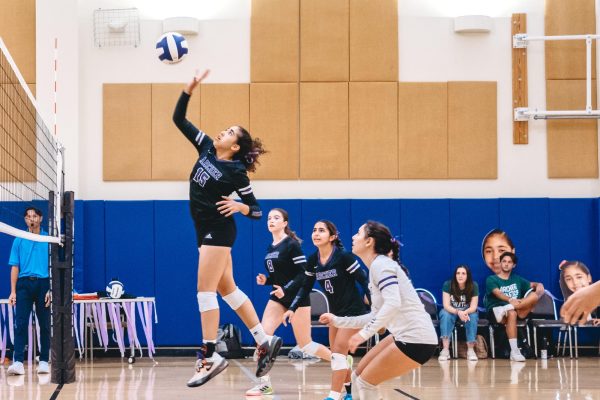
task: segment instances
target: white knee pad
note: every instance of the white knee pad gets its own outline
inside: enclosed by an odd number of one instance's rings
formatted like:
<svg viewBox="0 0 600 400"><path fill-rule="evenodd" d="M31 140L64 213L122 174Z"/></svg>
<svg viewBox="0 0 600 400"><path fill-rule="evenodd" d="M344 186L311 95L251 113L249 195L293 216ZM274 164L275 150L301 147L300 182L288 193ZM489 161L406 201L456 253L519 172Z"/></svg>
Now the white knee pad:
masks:
<svg viewBox="0 0 600 400"><path fill-rule="evenodd" d="M219 307L217 299L217 296L215 292L197 292L197 298L200 312L210 311L211 310L218 309Z"/></svg>
<svg viewBox="0 0 600 400"><path fill-rule="evenodd" d="M351 383L353 387L357 387L357 383L358 375L357 375L355 370L353 370L351 376Z"/></svg>
<svg viewBox="0 0 600 400"><path fill-rule="evenodd" d="M301 349L304 353L314 357L319 347L319 344L313 341L311 341Z"/></svg>
<svg viewBox="0 0 600 400"><path fill-rule="evenodd" d="M227 295L222 297L225 302L234 310L236 310L248 299L247 295L243 292L236 285L236 289L231 293Z"/></svg>
<svg viewBox="0 0 600 400"><path fill-rule="evenodd" d="M347 360L345 355L338 353L332 353L331 358L331 369L334 371L343 370L347 370L348 368Z"/></svg>
<svg viewBox="0 0 600 400"><path fill-rule="evenodd" d="M359 394L361 400L378 400L380 399L378 387L369 383L365 381L359 376L356 379L356 384Z"/></svg>

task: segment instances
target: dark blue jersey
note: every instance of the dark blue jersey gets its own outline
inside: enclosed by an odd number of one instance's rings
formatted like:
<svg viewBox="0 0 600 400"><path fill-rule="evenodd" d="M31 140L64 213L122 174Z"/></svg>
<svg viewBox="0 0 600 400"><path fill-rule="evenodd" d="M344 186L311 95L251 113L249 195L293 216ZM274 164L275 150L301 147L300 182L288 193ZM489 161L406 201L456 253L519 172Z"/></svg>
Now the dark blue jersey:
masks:
<svg viewBox="0 0 600 400"><path fill-rule="evenodd" d="M305 277L306 258L302 250L299 242L288 236L275 245L271 244L267 249L265 257L265 268L268 274L266 285L276 285L281 286L285 294L283 298L277 300L285 304L291 303L290 309L295 311L299 302L304 299L305 295L301 298L296 298L298 292L304 281Z"/></svg>
<svg viewBox="0 0 600 400"><path fill-rule="evenodd" d="M355 316L367 313L367 309L356 286L356 281L360 284L364 291L368 294L368 282L366 274L352 253L346 252L335 247L328 260L323 264L320 263L318 251L310 256L307 261L306 271L307 279L303 289L299 294L307 290L309 285L311 289L316 279L322 288L328 299L329 307L330 312L338 316Z"/></svg>
<svg viewBox="0 0 600 400"><path fill-rule="evenodd" d="M218 210L217 202L223 200L221 196L228 196L235 191L243 203L250 207L248 217L258 219L263 215L252 190L245 166L242 162L235 160L231 161L218 159L211 138L185 118L190 95L183 92L178 101L172 118L176 125L185 136L197 149L199 156L190 175L190 188L189 192L191 207L202 220L213 221L232 217L224 217Z"/></svg>

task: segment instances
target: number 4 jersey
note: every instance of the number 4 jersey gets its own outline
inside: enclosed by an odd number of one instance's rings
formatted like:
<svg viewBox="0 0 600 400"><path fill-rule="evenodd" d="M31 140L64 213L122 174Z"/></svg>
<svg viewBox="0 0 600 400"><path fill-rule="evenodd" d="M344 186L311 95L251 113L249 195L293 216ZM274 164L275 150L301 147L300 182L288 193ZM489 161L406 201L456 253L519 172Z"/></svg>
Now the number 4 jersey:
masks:
<svg viewBox="0 0 600 400"><path fill-rule="evenodd" d="M338 316L357 316L367 313L367 308L357 288L355 283L358 282L366 293L368 293L368 283L366 274L352 253L346 252L335 247L328 260L322 265L319 259L318 251L311 255L308 259L307 263L306 274L312 281L317 280L324 291L328 299L330 312Z"/></svg>

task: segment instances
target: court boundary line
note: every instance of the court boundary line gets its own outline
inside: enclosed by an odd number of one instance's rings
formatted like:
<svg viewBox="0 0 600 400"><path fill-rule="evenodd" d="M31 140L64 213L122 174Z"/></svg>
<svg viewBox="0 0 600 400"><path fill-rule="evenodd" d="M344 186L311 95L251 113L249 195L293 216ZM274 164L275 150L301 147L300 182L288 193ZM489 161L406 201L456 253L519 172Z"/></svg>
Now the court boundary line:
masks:
<svg viewBox="0 0 600 400"><path fill-rule="evenodd" d="M415 400L419 400L418 398L411 395L401 390L402 389L395 388L394 390L403 395L411 399Z"/></svg>
<svg viewBox="0 0 600 400"><path fill-rule="evenodd" d="M59 384L52 395L49 400L53 400L57 399L60 392L63 387L63 384Z"/></svg>

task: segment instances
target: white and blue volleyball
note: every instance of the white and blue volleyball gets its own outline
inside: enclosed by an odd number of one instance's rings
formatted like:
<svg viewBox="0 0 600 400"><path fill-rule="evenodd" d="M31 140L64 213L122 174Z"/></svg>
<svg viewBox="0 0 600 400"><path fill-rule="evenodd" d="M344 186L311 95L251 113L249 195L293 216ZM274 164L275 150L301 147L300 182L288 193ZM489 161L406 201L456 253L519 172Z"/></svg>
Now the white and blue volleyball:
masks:
<svg viewBox="0 0 600 400"><path fill-rule="evenodd" d="M106 291L108 295L109 296L114 299L118 299L121 298L124 293L124 287L123 283L117 280L112 280L106 287Z"/></svg>
<svg viewBox="0 0 600 400"><path fill-rule="evenodd" d="M183 59L188 52L188 45L185 37L178 33L174 32L168 32L161 36L156 43L156 52L159 59L163 62L169 64L177 63Z"/></svg>

